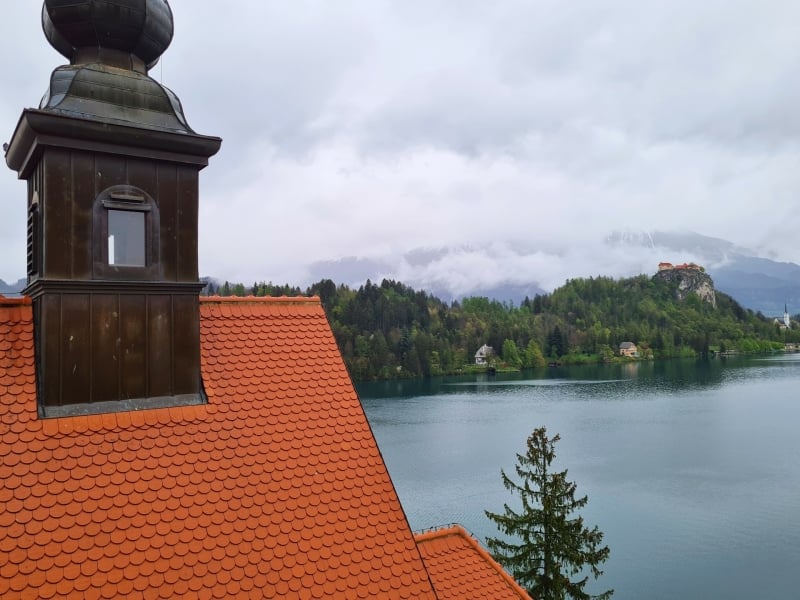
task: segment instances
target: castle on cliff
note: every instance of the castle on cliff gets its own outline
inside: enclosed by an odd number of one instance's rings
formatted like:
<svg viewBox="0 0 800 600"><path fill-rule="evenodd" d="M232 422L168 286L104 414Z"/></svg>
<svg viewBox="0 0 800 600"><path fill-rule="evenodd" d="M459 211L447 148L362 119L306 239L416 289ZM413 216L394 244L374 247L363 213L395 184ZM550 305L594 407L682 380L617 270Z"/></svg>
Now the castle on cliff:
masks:
<svg viewBox="0 0 800 600"><path fill-rule="evenodd" d="M692 270L701 272L705 272L705 269L701 266L694 263L685 263L677 265L667 262L660 262L658 266L658 271L675 270Z"/></svg>
<svg viewBox="0 0 800 600"><path fill-rule="evenodd" d="M682 301L691 293L697 295L701 300L710 304L716 308L716 296L712 280L703 267L694 263L686 263L675 265L668 262L661 262L658 266L658 271L652 278L666 282L675 287L675 295L677 299Z"/></svg>

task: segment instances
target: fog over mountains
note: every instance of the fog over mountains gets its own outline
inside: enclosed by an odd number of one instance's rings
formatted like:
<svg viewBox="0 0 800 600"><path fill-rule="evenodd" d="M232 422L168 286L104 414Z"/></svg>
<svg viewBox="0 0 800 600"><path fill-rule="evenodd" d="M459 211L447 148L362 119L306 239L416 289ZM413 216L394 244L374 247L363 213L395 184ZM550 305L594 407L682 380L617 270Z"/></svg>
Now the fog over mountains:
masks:
<svg viewBox="0 0 800 600"><path fill-rule="evenodd" d="M565 238L563 244L542 246L533 241L419 249L395 258L349 258L313 263L309 269L310 282L325 278L357 287L367 279L378 282L383 278L395 279L418 289L423 289L445 300L477 295L518 303L526 296L552 290L571 278L604 276L621 277L655 273L658 263L663 261L675 263L694 262L704 266L719 290L731 295L746 307L769 315L782 315L786 303L792 315L800 312L800 265L772 260L728 241L691 232L627 232L613 232L599 243Z"/></svg>
<svg viewBox="0 0 800 600"><path fill-rule="evenodd" d="M563 239L563 243L542 245L532 240L418 249L396 257L351 257L313 263L294 281L272 283L305 286L325 278L357 288L368 279L377 282L384 278L396 280L449 301L469 296L481 296L517 303L538 293L551 291L571 278L604 276L621 277L655 273L659 262L694 262L705 267L717 289L729 294L746 307L770 316L782 315L786 304L791 314L800 313L800 268L797 264L775 261L725 240L692 232L613 232L601 241ZM0 294L18 293L25 284L25 279L9 284L0 280Z"/></svg>

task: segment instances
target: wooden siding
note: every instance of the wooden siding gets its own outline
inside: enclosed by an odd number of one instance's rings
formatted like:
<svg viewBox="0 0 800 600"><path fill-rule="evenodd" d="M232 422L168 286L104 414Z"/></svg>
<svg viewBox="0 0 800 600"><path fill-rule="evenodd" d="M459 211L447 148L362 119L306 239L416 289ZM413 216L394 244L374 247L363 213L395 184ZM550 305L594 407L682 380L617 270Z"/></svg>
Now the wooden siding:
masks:
<svg viewBox="0 0 800 600"><path fill-rule="evenodd" d="M139 188L155 199L160 219L158 238L163 281L180 282L198 282L197 245L198 198L198 169L194 166L61 148L47 148L37 171L43 176L39 196L42 224L42 266L39 276L51 280L87 280L92 278L94 228L92 208L96 198L103 190L116 185L131 185Z"/></svg>
<svg viewBox="0 0 800 600"><path fill-rule="evenodd" d="M108 401L175 396L200 393L199 358L199 313L197 296L188 295L92 293L47 293L41 299L40 353L43 399L44 406L59 406Z"/></svg>

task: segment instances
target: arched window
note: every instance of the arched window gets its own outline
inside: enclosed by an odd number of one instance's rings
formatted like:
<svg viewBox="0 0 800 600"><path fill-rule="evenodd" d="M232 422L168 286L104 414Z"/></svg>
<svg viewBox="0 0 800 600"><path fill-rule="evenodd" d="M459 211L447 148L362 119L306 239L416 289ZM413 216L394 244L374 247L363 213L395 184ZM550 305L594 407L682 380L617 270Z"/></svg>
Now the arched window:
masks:
<svg viewBox="0 0 800 600"><path fill-rule="evenodd" d="M94 278L109 279L152 280L160 278L161 271L159 260L159 218L157 204L145 191L132 186L121 185L108 188L99 194L94 204L93 217L94 225L93 246Z"/></svg>

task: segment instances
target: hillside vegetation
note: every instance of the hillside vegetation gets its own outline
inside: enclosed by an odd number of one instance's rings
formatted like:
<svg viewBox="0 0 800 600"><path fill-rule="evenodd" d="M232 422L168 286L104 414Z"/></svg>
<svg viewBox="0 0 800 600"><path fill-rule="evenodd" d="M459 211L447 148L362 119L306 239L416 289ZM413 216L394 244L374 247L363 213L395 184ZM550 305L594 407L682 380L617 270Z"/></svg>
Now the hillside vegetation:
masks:
<svg viewBox="0 0 800 600"><path fill-rule="evenodd" d="M693 293L679 301L675 284L645 275L619 280L604 277L570 280L552 293L527 298L518 306L477 296L449 304L390 279L374 285L370 280L356 290L325 279L305 289L261 283L249 287L239 284L210 285L209 293L223 295L279 296L284 295L319 295L347 366L355 380L413 377L463 372L473 364L475 351L485 343L495 349L497 365L515 368L543 366L552 360L567 364L613 360L621 341L635 342L646 359L704 355L710 351L762 352L782 348L785 341L800 342L800 329L781 330L770 320L743 308L727 295L716 291L716 308Z"/></svg>

